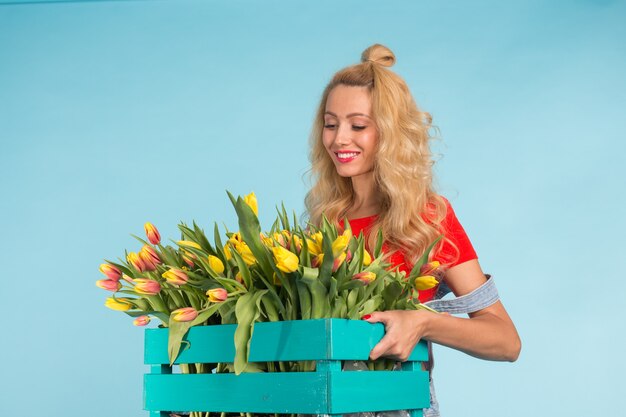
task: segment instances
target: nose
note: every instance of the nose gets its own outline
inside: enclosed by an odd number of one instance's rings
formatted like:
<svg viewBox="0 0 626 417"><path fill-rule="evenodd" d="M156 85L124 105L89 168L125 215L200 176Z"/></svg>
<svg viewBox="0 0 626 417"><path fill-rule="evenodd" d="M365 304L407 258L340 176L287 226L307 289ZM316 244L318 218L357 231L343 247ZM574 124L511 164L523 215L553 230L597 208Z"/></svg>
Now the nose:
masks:
<svg viewBox="0 0 626 417"><path fill-rule="evenodd" d="M336 131L335 142L338 146L344 146L350 143L351 142L351 138L350 131L346 126L345 128L345 124L341 124Z"/></svg>

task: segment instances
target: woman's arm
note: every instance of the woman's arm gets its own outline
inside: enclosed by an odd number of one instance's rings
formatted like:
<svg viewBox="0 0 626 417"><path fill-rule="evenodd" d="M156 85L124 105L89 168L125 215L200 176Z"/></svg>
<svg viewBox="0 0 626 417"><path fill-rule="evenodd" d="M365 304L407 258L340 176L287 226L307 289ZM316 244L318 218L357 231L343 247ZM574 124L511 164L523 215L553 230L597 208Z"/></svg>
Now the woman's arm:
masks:
<svg viewBox="0 0 626 417"><path fill-rule="evenodd" d="M518 358L521 348L521 342L514 325L501 302L499 301L489 307L470 314L468 318L459 318L444 314L437 314L425 310L374 312L365 320L372 323L381 322L385 325L385 336L371 351L370 356L373 360L383 356L405 361L421 338L453 348L482 359L505 361L514 361ZM466 295L484 283L486 279L477 260L472 260L450 268L446 273L445 281L456 296Z"/></svg>

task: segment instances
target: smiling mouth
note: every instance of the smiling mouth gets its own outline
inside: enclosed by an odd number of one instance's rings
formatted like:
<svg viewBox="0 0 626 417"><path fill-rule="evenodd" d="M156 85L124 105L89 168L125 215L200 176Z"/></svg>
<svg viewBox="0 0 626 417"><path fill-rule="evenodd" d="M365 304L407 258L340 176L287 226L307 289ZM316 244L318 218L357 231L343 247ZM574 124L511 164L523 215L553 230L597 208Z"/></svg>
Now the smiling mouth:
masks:
<svg viewBox="0 0 626 417"><path fill-rule="evenodd" d="M353 160L361 153L358 152L335 152L338 161L343 163L352 161Z"/></svg>

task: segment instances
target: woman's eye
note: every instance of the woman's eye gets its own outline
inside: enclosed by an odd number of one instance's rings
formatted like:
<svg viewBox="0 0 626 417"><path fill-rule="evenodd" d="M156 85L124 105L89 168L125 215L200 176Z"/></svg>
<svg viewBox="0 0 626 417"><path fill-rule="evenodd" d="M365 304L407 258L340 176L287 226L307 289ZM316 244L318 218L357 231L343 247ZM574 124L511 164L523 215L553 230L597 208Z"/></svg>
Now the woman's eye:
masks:
<svg viewBox="0 0 626 417"><path fill-rule="evenodd" d="M365 127L367 126L354 125L353 124L352 129L357 131L361 131L367 128Z"/></svg>
<svg viewBox="0 0 626 417"><path fill-rule="evenodd" d="M334 124L326 124L325 123L324 128L329 129L333 129L337 126Z"/></svg>

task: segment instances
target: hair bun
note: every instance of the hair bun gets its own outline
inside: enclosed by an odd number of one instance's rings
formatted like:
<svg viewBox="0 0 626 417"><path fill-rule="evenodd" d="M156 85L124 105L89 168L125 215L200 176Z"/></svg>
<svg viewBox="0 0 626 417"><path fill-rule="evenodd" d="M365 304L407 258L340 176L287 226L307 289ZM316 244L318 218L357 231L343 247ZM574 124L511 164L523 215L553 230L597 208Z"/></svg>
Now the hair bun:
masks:
<svg viewBox="0 0 626 417"><path fill-rule="evenodd" d="M396 60L394 55L392 51L388 48L382 45L378 44L374 44L362 52L361 59L361 63L370 62L375 63L381 65L385 67L390 67L394 65Z"/></svg>

